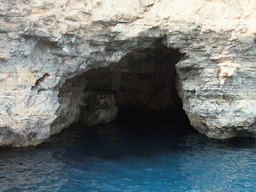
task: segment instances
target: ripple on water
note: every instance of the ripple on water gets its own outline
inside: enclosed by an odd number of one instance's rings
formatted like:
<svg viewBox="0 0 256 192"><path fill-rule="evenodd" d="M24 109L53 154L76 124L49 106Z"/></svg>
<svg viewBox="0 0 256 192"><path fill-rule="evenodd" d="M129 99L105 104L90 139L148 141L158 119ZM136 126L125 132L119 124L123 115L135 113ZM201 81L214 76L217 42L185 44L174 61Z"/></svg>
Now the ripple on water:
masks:
<svg viewBox="0 0 256 192"><path fill-rule="evenodd" d="M188 191L192 192L199 191L256 191L256 163L255 159L256 147L256 143L254 139L241 138L231 139L223 141L211 139L199 134L194 134L176 137L157 134L150 136L150 134L139 134L135 137L129 133L120 132L119 128L113 125L109 125L112 131L106 130L106 127L98 127L98 131L88 129L86 132L79 130L65 130L60 134L53 137L43 144L36 147L31 147L20 149L0 149L0 191L93 191L97 192L106 191L139 191Z"/></svg>

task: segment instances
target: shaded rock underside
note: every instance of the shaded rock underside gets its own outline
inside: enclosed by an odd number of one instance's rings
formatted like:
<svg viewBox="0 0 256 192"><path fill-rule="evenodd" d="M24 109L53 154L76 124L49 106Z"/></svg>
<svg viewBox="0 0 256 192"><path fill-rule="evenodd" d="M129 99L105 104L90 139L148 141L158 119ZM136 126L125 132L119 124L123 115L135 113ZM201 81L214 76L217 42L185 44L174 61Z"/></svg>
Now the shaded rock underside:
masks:
<svg viewBox="0 0 256 192"><path fill-rule="evenodd" d="M212 138L223 139L238 136L250 136L255 137L256 133L256 84L255 53L256 47L255 39L256 29L256 5L255 0L214 1L206 0L191 0L187 1L171 0L63 0L59 1L47 0L38 1L34 0L0 0L0 138L0 145L25 146L38 144L72 123L80 120L87 124L94 124L107 122L115 118L118 110L126 108L136 108L147 113L169 109L181 102L192 126L200 132Z"/></svg>
<svg viewBox="0 0 256 192"><path fill-rule="evenodd" d="M162 44L162 38L147 48L143 48L137 49L123 57L118 63L112 63L107 67L95 69L91 69L86 72L68 80L64 83L59 93L59 98L61 105L63 102L63 108L58 108L59 116L52 125L52 132L55 133L74 122L80 121L88 125L95 125L101 123L106 123L113 120L117 117L118 111L126 109L132 112L138 111L139 113L150 114L170 110L176 106L181 104L181 100L178 95L175 85L176 73L175 64L185 55L180 53L177 49L168 48ZM127 116L131 122L135 119Z"/></svg>

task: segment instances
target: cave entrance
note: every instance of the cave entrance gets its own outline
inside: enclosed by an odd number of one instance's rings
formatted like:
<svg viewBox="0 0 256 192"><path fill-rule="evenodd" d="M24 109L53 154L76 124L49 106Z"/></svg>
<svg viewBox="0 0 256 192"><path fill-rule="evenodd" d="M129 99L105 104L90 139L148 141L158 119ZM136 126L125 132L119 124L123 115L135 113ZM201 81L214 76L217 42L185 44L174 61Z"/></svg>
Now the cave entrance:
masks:
<svg viewBox="0 0 256 192"><path fill-rule="evenodd" d="M67 106L60 115L59 121L54 124L66 123L67 119L66 116L71 116L68 111L72 111L77 115L73 115L73 119L69 118L69 122L74 122L78 121L83 124L88 125L96 125L108 123L114 120L120 124L132 127L142 128L168 124L172 123L172 128L174 132L184 132L188 129L192 130L188 119L182 108L182 102L177 92L175 84L176 76L176 65L185 55L179 52L179 50L166 47L160 39L147 48L139 48L126 55L117 63L113 63L108 66L103 68L91 69L80 75L66 81L60 91L60 101ZM73 101L64 99L72 94Z"/></svg>
<svg viewBox="0 0 256 192"><path fill-rule="evenodd" d="M83 123L90 124L97 124L109 122L114 120L120 124L132 127L148 127L173 123L172 127L178 128L174 131L177 132L179 129L181 132L190 127L189 121L185 113L182 108L182 102L177 92L175 84L176 76L176 69L175 65L186 55L179 52L179 50L166 47L160 39L147 48L141 48L137 49L123 57L118 63L112 63L109 67L97 69L91 69L86 73L87 85L84 92L86 96L83 101L87 106L81 109L81 114L80 119Z"/></svg>

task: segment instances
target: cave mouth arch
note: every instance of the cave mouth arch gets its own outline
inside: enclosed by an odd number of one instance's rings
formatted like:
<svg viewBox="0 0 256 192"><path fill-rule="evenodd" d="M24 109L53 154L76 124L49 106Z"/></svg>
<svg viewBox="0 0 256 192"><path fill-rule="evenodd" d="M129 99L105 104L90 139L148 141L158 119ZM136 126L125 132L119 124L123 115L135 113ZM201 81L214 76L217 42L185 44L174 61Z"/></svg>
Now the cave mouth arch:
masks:
<svg viewBox="0 0 256 192"><path fill-rule="evenodd" d="M147 48L138 48L124 56L118 63L111 63L108 67L94 68L72 78L67 80L59 91L59 100L61 105L66 107L60 107L59 116L52 126L52 132L59 132L60 128L75 122L87 126L91 126L108 123L114 121L122 125L127 125L134 127L138 127L142 128L168 124L172 124L173 133L181 133L195 131L191 127L188 119L182 107L182 101L178 95L176 88L176 79L177 77L175 64L177 64L185 55L177 49L169 48L163 44L163 40L159 39Z"/></svg>

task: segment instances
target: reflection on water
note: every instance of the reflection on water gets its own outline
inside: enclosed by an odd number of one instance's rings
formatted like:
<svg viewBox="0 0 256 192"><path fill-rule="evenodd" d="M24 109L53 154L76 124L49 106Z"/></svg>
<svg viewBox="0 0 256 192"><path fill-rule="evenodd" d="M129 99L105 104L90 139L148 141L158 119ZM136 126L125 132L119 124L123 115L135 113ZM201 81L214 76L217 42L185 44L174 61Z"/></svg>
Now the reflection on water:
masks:
<svg viewBox="0 0 256 192"><path fill-rule="evenodd" d="M0 191L89 191L93 192L110 191L123 191L127 192L136 191L191 191L256 191L256 166L255 162L256 144L255 139L241 138L231 139L223 141L210 139L198 133L185 134L179 131L185 127L179 127L174 131L170 131L171 124L149 127L134 127L122 125L115 123L93 127L80 127L76 125L51 138L40 146L17 149L10 149L0 148Z"/></svg>

